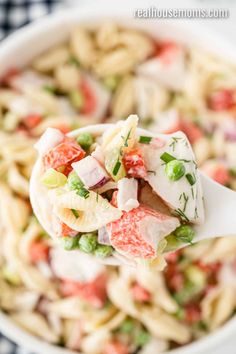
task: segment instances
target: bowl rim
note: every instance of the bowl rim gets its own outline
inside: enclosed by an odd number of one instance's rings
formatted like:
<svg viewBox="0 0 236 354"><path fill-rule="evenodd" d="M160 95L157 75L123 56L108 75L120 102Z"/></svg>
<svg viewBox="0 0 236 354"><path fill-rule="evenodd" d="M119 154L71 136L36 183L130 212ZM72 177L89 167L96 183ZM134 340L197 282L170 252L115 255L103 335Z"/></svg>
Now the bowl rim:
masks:
<svg viewBox="0 0 236 354"><path fill-rule="evenodd" d="M113 3L101 0L99 8L88 3L80 8L74 8L53 14L48 15L34 22L23 27L16 32L10 35L0 43L0 51L1 55L0 62L0 67L7 67L8 63L4 63L5 58L9 57L9 53L14 53L21 44L31 43L38 37L47 31L52 31L57 28L62 24L67 24L78 22L83 22L86 24L94 19L101 21L105 18L113 19L120 24L125 24L127 27L127 20L132 22L131 11L129 14L127 10L121 7L115 8ZM158 21L158 26L163 26L172 30L177 29L188 35L194 39L194 43L197 43L199 48L204 47L208 52L212 52L225 59L227 58L230 62L236 61L236 48L226 39L221 35L210 30L202 24L200 29L198 23L180 22L174 19L171 23L167 20ZM49 343L31 334L13 322L8 315L0 311L0 331L9 338L26 349L39 354L43 353L52 354L66 354L79 353ZM222 327L202 338L192 343L185 345L181 348L166 352L166 354L190 354L197 354L205 350L209 353L210 349L214 348L228 338L234 333L236 325L236 317L232 317ZM137 28L141 28L145 29L146 20L138 20ZM148 20L150 24L154 22L153 20ZM210 50L207 45L213 45ZM134 1L131 2L135 8Z"/></svg>

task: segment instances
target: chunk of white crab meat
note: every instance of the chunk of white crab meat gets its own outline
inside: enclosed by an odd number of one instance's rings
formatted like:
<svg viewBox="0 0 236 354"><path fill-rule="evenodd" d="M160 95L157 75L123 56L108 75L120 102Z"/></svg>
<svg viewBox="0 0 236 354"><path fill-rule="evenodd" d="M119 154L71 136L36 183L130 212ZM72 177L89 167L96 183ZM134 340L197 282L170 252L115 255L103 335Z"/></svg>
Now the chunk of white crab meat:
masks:
<svg viewBox="0 0 236 354"><path fill-rule="evenodd" d="M95 122L99 122L104 118L110 101L110 96L111 98L110 92L106 89L104 87L100 82L91 76L87 74L84 74L83 76L85 83L86 83L93 94L95 99L95 103L93 111L89 114L93 119L93 123Z"/></svg>
<svg viewBox="0 0 236 354"><path fill-rule="evenodd" d="M81 180L84 184L86 188L98 188L104 185L110 178L105 170L96 159L92 156L88 156L83 159L79 161L72 164L72 166L75 171Z"/></svg>
<svg viewBox="0 0 236 354"><path fill-rule="evenodd" d="M202 223L204 220L204 210L203 203L202 188L198 169L195 161L195 157L191 147L184 133L178 132L168 135L155 135L163 140L164 144L157 146L153 144L146 145L144 144L140 144L147 170L150 171L145 179L153 189L183 220L195 223ZM165 156L168 154L167 158L179 160L179 162L183 164L185 171L182 177L174 181L169 178L166 172L166 165Z"/></svg>
<svg viewBox="0 0 236 354"><path fill-rule="evenodd" d="M185 53L183 48L179 45L171 43L162 50L160 54L153 58L148 60L142 64L138 66L137 71L138 74L143 75L156 80L160 84L169 89L175 91L181 90L184 88L186 75L186 70Z"/></svg>
<svg viewBox="0 0 236 354"><path fill-rule="evenodd" d="M138 197L138 183L136 179L132 178L122 178L122 179L118 181L118 182L117 205L119 210L129 211L139 206Z"/></svg>
<svg viewBox="0 0 236 354"><path fill-rule="evenodd" d="M38 152L40 156L44 156L48 151L50 149L56 146L63 141L65 136L64 135L60 130L53 128L47 128L43 135L40 138L35 144L34 146L35 148Z"/></svg>
<svg viewBox="0 0 236 354"><path fill-rule="evenodd" d="M154 122L149 126L150 131L157 133L169 134L174 132L180 130L180 120L179 113L174 109L169 109L171 110L164 111L156 115L155 118Z"/></svg>
<svg viewBox="0 0 236 354"><path fill-rule="evenodd" d="M21 95L19 95L11 100L9 104L9 107L10 111L19 117L23 118L31 114L35 114L44 115L45 113L45 109L39 104L37 104L29 99L28 97Z"/></svg>
<svg viewBox="0 0 236 354"><path fill-rule="evenodd" d="M42 75L32 70L28 70L24 71L18 75L14 75L10 80L10 86L16 90L24 93L32 89L39 89L45 87L53 87L54 83L54 81L51 77L44 75Z"/></svg>
<svg viewBox="0 0 236 354"><path fill-rule="evenodd" d="M143 76L138 76L134 81L134 90L138 116L139 116L141 120L146 118L151 117L155 118L158 113L163 110L164 106L167 104L169 97L168 91L162 86L161 86L155 81Z"/></svg>
<svg viewBox="0 0 236 354"><path fill-rule="evenodd" d="M92 281L100 274L105 271L105 267L94 258L81 252L78 255L78 251L71 251L69 252L65 250L60 246L57 246L52 248L50 252L51 262L52 268L55 274L59 278L66 279L70 279L75 281L84 282L88 282Z"/></svg>

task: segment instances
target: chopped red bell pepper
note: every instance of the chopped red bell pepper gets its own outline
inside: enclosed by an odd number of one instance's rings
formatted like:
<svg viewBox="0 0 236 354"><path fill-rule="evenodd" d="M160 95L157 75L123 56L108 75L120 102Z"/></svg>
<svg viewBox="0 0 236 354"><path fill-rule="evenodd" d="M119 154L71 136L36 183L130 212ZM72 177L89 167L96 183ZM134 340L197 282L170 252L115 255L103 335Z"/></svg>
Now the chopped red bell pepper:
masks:
<svg viewBox="0 0 236 354"><path fill-rule="evenodd" d="M41 115L36 113L33 113L27 116L23 119L24 124L27 128L32 129L34 128L41 123L42 119L42 116Z"/></svg>
<svg viewBox="0 0 236 354"><path fill-rule="evenodd" d="M82 93L84 101L81 109L81 113L87 115L92 114L95 110L97 106L97 98L94 92L86 80L82 80L81 84L80 85L80 89Z"/></svg>
<svg viewBox="0 0 236 354"><path fill-rule="evenodd" d="M235 93L233 90L229 89L220 89L220 90L213 92L208 99L208 106L211 110L218 111L218 112L231 109L234 105L235 107Z"/></svg>
<svg viewBox="0 0 236 354"><path fill-rule="evenodd" d="M149 302L151 299L151 294L148 290L143 287L138 283L136 282L131 288L131 292L134 300L140 302Z"/></svg>
<svg viewBox="0 0 236 354"><path fill-rule="evenodd" d="M145 178L147 175L147 171L141 150L137 148L138 149L135 149L125 153L122 160L127 174L129 177L140 178Z"/></svg>
<svg viewBox="0 0 236 354"><path fill-rule="evenodd" d="M32 242L29 247L29 257L32 263L36 263L42 261L48 261L49 253L49 246L42 240L36 240Z"/></svg>
<svg viewBox="0 0 236 354"><path fill-rule="evenodd" d="M65 139L62 143L61 143L53 148L51 148L43 158L43 162L44 166L46 169L51 168L53 168L57 170L61 168L65 167L65 169L59 171L67 175L71 170L73 168L66 169L68 166L70 167L72 163L81 160L85 155L86 154L84 150L73 140L66 138Z"/></svg>
<svg viewBox="0 0 236 354"><path fill-rule="evenodd" d="M119 342L121 341L113 340L115 341L111 341L106 344L104 349L102 353L105 354L127 354L129 353L129 349L127 345L123 343Z"/></svg>
<svg viewBox="0 0 236 354"><path fill-rule="evenodd" d="M67 279L63 279L60 287L62 295L66 297L74 296L78 296L85 301L89 303L93 306L99 308L103 307L106 301L107 295L106 288L107 278L106 274L101 274L90 282L85 283L77 282Z"/></svg>

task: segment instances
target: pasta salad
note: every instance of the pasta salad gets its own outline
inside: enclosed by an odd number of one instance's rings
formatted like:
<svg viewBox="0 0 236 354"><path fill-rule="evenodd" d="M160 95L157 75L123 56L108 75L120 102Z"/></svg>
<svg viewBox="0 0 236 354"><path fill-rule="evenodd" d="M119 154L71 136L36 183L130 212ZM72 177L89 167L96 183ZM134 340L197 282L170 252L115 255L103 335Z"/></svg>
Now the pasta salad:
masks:
<svg viewBox="0 0 236 354"><path fill-rule="evenodd" d="M77 251L65 251L57 247L42 229L33 214L29 202L29 179L36 156L33 146L38 138L48 127L58 129L64 134L74 129L90 124L116 121L138 113L141 125L155 133L173 133L180 129L186 134L193 147L199 166L214 180L236 190L236 138L235 113L236 71L235 67L194 47L185 47L178 43L157 41L141 31L121 27L112 22L101 25L94 32L79 26L73 30L67 41L49 50L33 60L26 68L11 68L1 76L0 99L0 222L0 307L15 322L31 333L51 343L88 354L147 354L161 352L187 344L204 336L222 325L234 314L236 302L235 293L235 262L236 238L230 238L205 241L169 254L164 272L154 273L151 269L111 268L99 263L85 253L81 254L81 264L76 268ZM151 197L149 187L144 194L147 204ZM89 144L87 137L82 143ZM71 248L71 239L66 247Z"/></svg>

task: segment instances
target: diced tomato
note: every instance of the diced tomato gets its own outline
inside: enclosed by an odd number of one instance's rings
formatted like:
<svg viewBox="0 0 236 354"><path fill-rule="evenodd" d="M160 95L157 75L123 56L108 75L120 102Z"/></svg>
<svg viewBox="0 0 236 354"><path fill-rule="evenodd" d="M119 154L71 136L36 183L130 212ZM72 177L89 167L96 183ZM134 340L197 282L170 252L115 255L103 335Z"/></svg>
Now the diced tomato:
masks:
<svg viewBox="0 0 236 354"><path fill-rule="evenodd" d="M229 89L222 89L212 93L211 95L208 99L208 104L209 108L215 111L219 111L218 112L231 109L234 105L235 107L235 93L233 90Z"/></svg>
<svg viewBox="0 0 236 354"><path fill-rule="evenodd" d="M170 290L176 292L180 291L183 288L184 284L184 276L179 269L177 264L171 263L170 262L166 268L165 267L164 273L167 285Z"/></svg>
<svg viewBox="0 0 236 354"><path fill-rule="evenodd" d="M23 121L25 126L30 129L34 128L39 124L40 124L42 120L42 116L39 114L34 113L36 114L31 114L25 117Z"/></svg>
<svg viewBox="0 0 236 354"><path fill-rule="evenodd" d="M97 100L96 96L94 92L86 80L82 80L80 87L83 97L84 101L83 105L81 109L81 113L89 115L90 114L92 114L95 110L97 106Z"/></svg>
<svg viewBox="0 0 236 354"><path fill-rule="evenodd" d="M44 241L40 240L36 240L31 243L29 247L29 257L32 263L36 263L42 261L46 261L48 260L49 252L49 247Z"/></svg>
<svg viewBox="0 0 236 354"><path fill-rule="evenodd" d="M46 169L51 168L53 168L57 170L64 166L65 168L69 165L70 167L72 163L80 160L86 155L85 151L73 140L66 138L63 142L53 148L51 148L48 152L43 158L43 162L44 166ZM70 169L66 172L62 170L61 172L65 174L71 171L71 167Z"/></svg>
<svg viewBox="0 0 236 354"><path fill-rule="evenodd" d="M130 177L139 178L145 178L147 175L147 171L143 157L140 149L134 149L124 154L123 159L123 163L128 176Z"/></svg>
<svg viewBox="0 0 236 354"><path fill-rule="evenodd" d="M132 286L131 291L132 295L134 300L140 302L149 302L151 300L151 296L150 292L143 287L138 283L137 282Z"/></svg>
<svg viewBox="0 0 236 354"><path fill-rule="evenodd" d="M99 308L103 307L105 303L107 296L106 287L107 279L106 274L100 274L97 278L90 282L84 283L72 281L73 280L63 279L60 287L62 295L66 297L74 296L78 296L85 301L89 303L93 306Z"/></svg>
<svg viewBox="0 0 236 354"><path fill-rule="evenodd" d="M57 237L69 236L73 237L77 235L78 233L78 231L72 229L67 225L60 220L58 218L57 222L54 223L54 230Z"/></svg>
<svg viewBox="0 0 236 354"><path fill-rule="evenodd" d="M8 85L10 84L10 80L14 77L20 74L20 70L17 68L11 68L7 70L0 79L0 84L4 85Z"/></svg>
<svg viewBox="0 0 236 354"><path fill-rule="evenodd" d="M225 185L229 184L231 180L231 176L229 171L227 167L223 164L221 163L217 163L219 164L211 165L207 165L203 166L203 171L211 178L217 182L223 185Z"/></svg>
<svg viewBox="0 0 236 354"><path fill-rule="evenodd" d="M165 260L169 263L176 263L178 260L179 256L178 252L172 252L165 254Z"/></svg>
<svg viewBox="0 0 236 354"><path fill-rule="evenodd" d="M103 349L103 354L127 354L129 353L129 349L128 349L127 345L121 342L116 340L117 341L113 340L115 341L111 341L106 344L104 350Z"/></svg>
<svg viewBox="0 0 236 354"><path fill-rule="evenodd" d="M222 263L220 262L206 263L200 262L202 261L197 261L196 264L200 269L207 273L217 273L220 269L222 265Z"/></svg>
<svg viewBox="0 0 236 354"><path fill-rule="evenodd" d="M198 140L199 139L203 137L203 132L200 127L198 127L196 123L190 121L184 120L182 120L180 124L180 130L182 130L187 136L191 144L192 144Z"/></svg>
<svg viewBox="0 0 236 354"><path fill-rule="evenodd" d="M57 125L56 128L56 129L60 130L63 134L66 134L70 132L71 130L71 128L66 124L59 124L61 125Z"/></svg>
<svg viewBox="0 0 236 354"><path fill-rule="evenodd" d="M163 42L161 46L158 54L158 58L163 62L163 64L167 65L173 62L182 49L182 47L178 44L174 42L168 41L167 42Z"/></svg>
<svg viewBox="0 0 236 354"><path fill-rule="evenodd" d="M201 319L201 311L199 306L195 304L190 304L186 306L185 307L185 321L190 324L193 324L200 321Z"/></svg>

